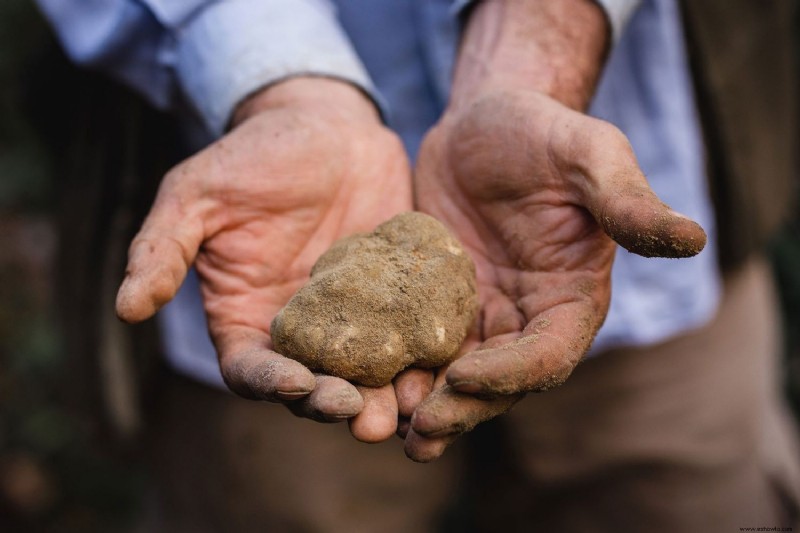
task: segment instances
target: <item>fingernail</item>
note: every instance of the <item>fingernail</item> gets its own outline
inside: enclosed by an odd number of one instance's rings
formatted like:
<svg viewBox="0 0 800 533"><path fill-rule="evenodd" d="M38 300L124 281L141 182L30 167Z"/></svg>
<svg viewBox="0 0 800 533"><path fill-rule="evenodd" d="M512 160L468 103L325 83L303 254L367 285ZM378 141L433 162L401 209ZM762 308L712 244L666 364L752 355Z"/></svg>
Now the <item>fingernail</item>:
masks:
<svg viewBox="0 0 800 533"><path fill-rule="evenodd" d="M353 414L328 414L327 413L326 418L337 421L341 421L346 420L352 418L357 414L359 413L355 413Z"/></svg>
<svg viewBox="0 0 800 533"><path fill-rule="evenodd" d="M479 393L483 391L483 387L478 382L470 381L460 381L456 382L447 382L454 389L459 392L470 394L475 394Z"/></svg>
<svg viewBox="0 0 800 533"><path fill-rule="evenodd" d="M292 392L284 391L277 391L275 394L279 399L289 401L296 400L303 397L307 396L311 391L296 391Z"/></svg>
<svg viewBox="0 0 800 533"><path fill-rule="evenodd" d="M415 413L410 422L410 428L416 433L426 438L437 438L450 435L453 432L448 428L427 431L424 426L424 419L421 421L417 413Z"/></svg>

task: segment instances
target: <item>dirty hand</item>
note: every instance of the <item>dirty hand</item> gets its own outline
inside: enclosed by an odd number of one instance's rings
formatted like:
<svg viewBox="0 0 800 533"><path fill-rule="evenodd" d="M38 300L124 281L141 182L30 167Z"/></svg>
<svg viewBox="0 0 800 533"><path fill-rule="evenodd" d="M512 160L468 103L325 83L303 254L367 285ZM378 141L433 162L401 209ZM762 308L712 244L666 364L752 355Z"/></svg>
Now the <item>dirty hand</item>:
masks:
<svg viewBox="0 0 800 533"><path fill-rule="evenodd" d="M392 386L359 390L347 381L329 376L316 376L301 364L273 352L268 328L275 315L306 280L315 260L339 238L357 232L368 231L395 214L411 209L410 173L405 153L399 139L382 125L373 103L357 89L341 81L311 77L286 80L249 98L238 108L231 131L217 142L177 166L165 176L152 209L130 247L126 276L117 296L117 313L128 322L144 321L174 297L192 263L199 273L210 335L216 347L224 380L232 391L246 398L287 403L296 414L323 421L351 420L351 431L359 440L378 441L393 435L398 409Z"/></svg>
<svg viewBox="0 0 800 533"><path fill-rule="evenodd" d="M616 242L632 252L645 256L684 257L698 253L705 244L705 233L696 223L670 210L651 192L624 135L613 126L580 113L591 93L590 86L560 85L580 78L561 75L555 84L539 89L529 79L523 85L499 71L506 56L480 62L481 76L470 77L468 62L480 56L481 50L470 47L470 32L477 31L471 19L456 77L450 108L423 142L414 179L417 207L439 219L454 231L475 259L481 306L478 323L463 349L464 355L440 372L430 394L416 407L406 439L406 453L417 462L435 459L457 435L509 409L525 392L549 390L565 381L589 347L607 312L610 295L610 275ZM582 9L598 10L583 0L560 3L486 2L477 7L478 26L494 24L489 10L505 5L509 10L497 16L513 15L514 5L523 9L537 5L552 19L571 3ZM571 22L587 22L594 16L590 10ZM485 39L476 46L494 46L497 40ZM514 35L538 35L542 32L508 32ZM575 46L591 34L569 41ZM527 57L535 57L536 50L527 50Z"/></svg>

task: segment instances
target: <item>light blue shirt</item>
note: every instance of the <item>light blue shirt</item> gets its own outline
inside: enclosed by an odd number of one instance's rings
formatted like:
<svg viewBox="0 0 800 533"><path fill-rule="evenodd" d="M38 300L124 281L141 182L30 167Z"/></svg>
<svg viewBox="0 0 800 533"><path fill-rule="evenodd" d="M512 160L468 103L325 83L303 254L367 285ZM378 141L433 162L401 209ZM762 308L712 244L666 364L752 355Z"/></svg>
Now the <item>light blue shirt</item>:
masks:
<svg viewBox="0 0 800 533"><path fill-rule="evenodd" d="M446 104L457 38L455 11L469 2L445 0L259 0L38 0L47 16L53 21L69 54L77 61L107 70L147 96L156 106L178 108L185 103L204 124L208 141L223 132L236 103L253 91L288 76L310 73L344 79L370 92L383 107L388 124L401 136L412 159L426 130L434 123ZM613 289L610 313L595 342L592 354L617 346L653 344L703 325L715 314L720 294L712 210L704 174L703 153L676 0L597 0L606 9L616 42L590 111L625 131L652 188L672 207L701 223L710 236L706 250L695 258L679 260L645 259L619 249L612 275ZM206 330L196 275L192 272L174 300L160 312L165 351L172 365L180 372L208 383L223 387L216 358Z"/></svg>

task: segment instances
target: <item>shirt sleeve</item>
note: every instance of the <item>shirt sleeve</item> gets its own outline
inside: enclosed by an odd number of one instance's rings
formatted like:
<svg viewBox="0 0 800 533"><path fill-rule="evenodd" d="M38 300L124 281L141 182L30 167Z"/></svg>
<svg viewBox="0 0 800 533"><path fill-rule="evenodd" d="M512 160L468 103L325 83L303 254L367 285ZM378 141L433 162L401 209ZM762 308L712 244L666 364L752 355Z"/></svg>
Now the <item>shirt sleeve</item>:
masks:
<svg viewBox="0 0 800 533"><path fill-rule="evenodd" d="M641 0L594 0L603 7L609 20L610 25L614 42L616 43L620 37L624 29L627 25L636 9L641 5Z"/></svg>
<svg viewBox="0 0 800 533"><path fill-rule="evenodd" d="M41 9L54 26L66 51L75 62L105 70L141 92L157 107L168 108L176 104L177 96L182 93L204 122L210 132L218 136L224 131L234 109L241 100L260 88L285 78L305 74L338 78L354 84L375 98L372 82L340 25L334 8L328 0L141 0L37 0Z"/></svg>
<svg viewBox="0 0 800 533"><path fill-rule="evenodd" d="M593 0L603 8L609 21L610 26L614 42L616 43L633 14L640 5L642 0ZM481 0L455 0L452 7L453 13L458 16L469 6Z"/></svg>

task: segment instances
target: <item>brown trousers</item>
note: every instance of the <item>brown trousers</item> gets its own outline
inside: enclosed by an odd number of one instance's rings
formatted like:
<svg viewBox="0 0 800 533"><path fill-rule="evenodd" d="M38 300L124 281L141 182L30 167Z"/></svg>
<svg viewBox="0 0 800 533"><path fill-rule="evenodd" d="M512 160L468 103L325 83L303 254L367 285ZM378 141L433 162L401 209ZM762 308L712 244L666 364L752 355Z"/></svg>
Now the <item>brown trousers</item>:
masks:
<svg viewBox="0 0 800 533"><path fill-rule="evenodd" d="M417 465L404 458L399 440L368 446L352 441L343 425L322 425L294 418L280 407L249 402L175 378L164 392L153 433L152 454L159 487L148 531L300 532L537 531L590 532L724 532L746 527L797 527L800 496L800 459L793 427L779 392L779 320L767 265L753 260L726 280L726 294L717 318L705 328L659 346L610 352L582 363L564 387L544 394L530 396L507 415L477 428L434 464Z"/></svg>

